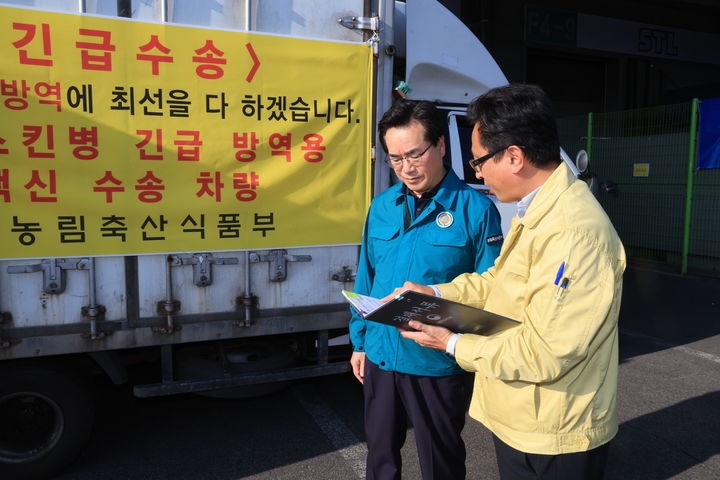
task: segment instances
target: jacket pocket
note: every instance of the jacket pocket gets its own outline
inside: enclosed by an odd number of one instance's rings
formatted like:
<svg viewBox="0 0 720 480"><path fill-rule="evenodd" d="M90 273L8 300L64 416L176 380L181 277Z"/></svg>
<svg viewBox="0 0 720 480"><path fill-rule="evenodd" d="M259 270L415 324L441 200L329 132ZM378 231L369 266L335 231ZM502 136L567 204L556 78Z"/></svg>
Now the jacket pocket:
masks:
<svg viewBox="0 0 720 480"><path fill-rule="evenodd" d="M368 234L368 236L374 239L380 240L387 241L391 240L399 235L400 231L400 225L384 224L380 224L373 227Z"/></svg>
<svg viewBox="0 0 720 480"><path fill-rule="evenodd" d="M388 266L393 264L401 253L400 248L402 243L399 238L400 232L400 225L380 224L374 226L368 233L368 255L372 260L376 269L388 276L389 281L390 275L386 270Z"/></svg>
<svg viewBox="0 0 720 480"><path fill-rule="evenodd" d="M466 232L460 230L450 229L442 229L438 228L428 230L422 233L421 237L422 241L436 247L449 247L462 248L466 246L469 240Z"/></svg>
<svg viewBox="0 0 720 480"><path fill-rule="evenodd" d="M475 254L464 231L460 230L454 231L446 228L444 232L440 227L420 232L416 252L418 254L423 255L424 283L440 283L449 281L460 273L475 271Z"/></svg>

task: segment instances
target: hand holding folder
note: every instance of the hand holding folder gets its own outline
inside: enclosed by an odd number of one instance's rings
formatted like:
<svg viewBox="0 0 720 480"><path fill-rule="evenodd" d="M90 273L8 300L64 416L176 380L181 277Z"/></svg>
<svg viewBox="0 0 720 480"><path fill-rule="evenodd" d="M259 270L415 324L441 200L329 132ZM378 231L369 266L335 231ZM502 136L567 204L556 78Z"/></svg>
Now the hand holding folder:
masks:
<svg viewBox="0 0 720 480"><path fill-rule="evenodd" d="M457 333L467 333L483 335L490 335L520 324L517 321L491 312L441 298L412 291L404 291L388 302L383 303L378 299L343 290L343 295L363 319L385 324L403 329L409 329L408 322L414 320L433 325L441 326Z"/></svg>

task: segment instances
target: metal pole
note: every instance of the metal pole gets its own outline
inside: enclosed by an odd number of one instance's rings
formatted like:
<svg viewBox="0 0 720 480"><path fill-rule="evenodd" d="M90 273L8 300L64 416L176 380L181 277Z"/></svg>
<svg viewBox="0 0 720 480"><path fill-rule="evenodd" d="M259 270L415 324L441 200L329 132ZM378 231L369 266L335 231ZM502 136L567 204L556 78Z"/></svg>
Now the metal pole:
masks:
<svg viewBox="0 0 720 480"><path fill-rule="evenodd" d="M243 324L246 328L247 327L251 326L252 322L251 315L252 315L251 304L251 290L250 283L251 279L250 268L250 258L249 251L245 251L244 255L245 261L245 294L243 300L244 310L245 314Z"/></svg>
<svg viewBox="0 0 720 480"><path fill-rule="evenodd" d="M164 328L167 333L172 333L174 329L173 321L174 301L173 296L172 273L172 256L168 256L165 267L166 267L166 282L165 286L166 290L166 299L164 302L164 309L166 316L166 324Z"/></svg>
<svg viewBox="0 0 720 480"><path fill-rule="evenodd" d="M245 310L245 316L243 320L243 326L248 327L252 324L252 306L250 292L250 251L245 250L244 258L245 262L245 295L243 298L243 306ZM250 22L250 16L252 12L250 4L251 0L245 0L245 31L249 32L252 25Z"/></svg>
<svg viewBox="0 0 720 480"><path fill-rule="evenodd" d="M377 93L375 101L375 115L373 115L373 122L377 121L392 104L393 74L394 54L389 54L386 48L394 43L394 24L395 2L388 0L378 0L378 13L380 23L379 32L380 45L376 61L375 80L375 89ZM373 177L373 196L385 190L391 183L391 171L384 163L384 154L376 129L373 128L375 139L374 156L372 160L374 164ZM370 170L370 164L366 167Z"/></svg>
<svg viewBox="0 0 720 480"><path fill-rule="evenodd" d="M591 159L592 147L593 113L589 111L587 122L587 130L586 147L585 149L587 154L588 160L588 166Z"/></svg>
<svg viewBox="0 0 720 480"><path fill-rule="evenodd" d="M697 127L697 117L699 104L699 100L696 98L692 100L690 124L690 130L688 146L688 161L685 206L682 253L681 274L687 273L692 209L692 198L694 178L695 162Z"/></svg>
<svg viewBox="0 0 720 480"><path fill-rule="evenodd" d="M88 260L89 302L88 309L88 316L90 319L90 334L92 339L97 338L97 326L98 308L96 296L96 282L95 259L94 257L89 257Z"/></svg>

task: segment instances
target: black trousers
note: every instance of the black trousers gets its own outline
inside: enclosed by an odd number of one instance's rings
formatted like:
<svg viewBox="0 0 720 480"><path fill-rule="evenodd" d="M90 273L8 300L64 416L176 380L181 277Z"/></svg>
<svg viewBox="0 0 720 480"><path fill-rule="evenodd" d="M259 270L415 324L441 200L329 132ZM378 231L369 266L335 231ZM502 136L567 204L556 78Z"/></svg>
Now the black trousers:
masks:
<svg viewBox="0 0 720 480"><path fill-rule="evenodd" d="M401 448L405 442L409 419L414 429L419 460L423 479L449 480L465 478L465 446L461 436L472 389L472 374L463 374L440 377L421 376L385 371L366 359L364 378L365 430L368 449L367 468L367 480L401 479Z"/></svg>
<svg viewBox="0 0 720 480"><path fill-rule="evenodd" d="M504 443L493 434L493 439L495 446L498 465L501 479L506 480L603 480L609 448L609 442L590 451L553 455L546 455L526 453L515 449Z"/></svg>

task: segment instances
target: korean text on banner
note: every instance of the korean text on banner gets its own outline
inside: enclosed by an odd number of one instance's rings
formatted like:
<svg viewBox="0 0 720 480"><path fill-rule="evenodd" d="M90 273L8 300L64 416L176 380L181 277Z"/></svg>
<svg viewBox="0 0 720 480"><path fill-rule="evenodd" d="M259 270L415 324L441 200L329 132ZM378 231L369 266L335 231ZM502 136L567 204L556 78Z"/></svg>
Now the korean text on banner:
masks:
<svg viewBox="0 0 720 480"><path fill-rule="evenodd" d="M276 36L0 7L0 226L3 238L2 258L19 258L230 250L359 243L364 216L369 202L372 51L366 44L334 42Z"/></svg>

